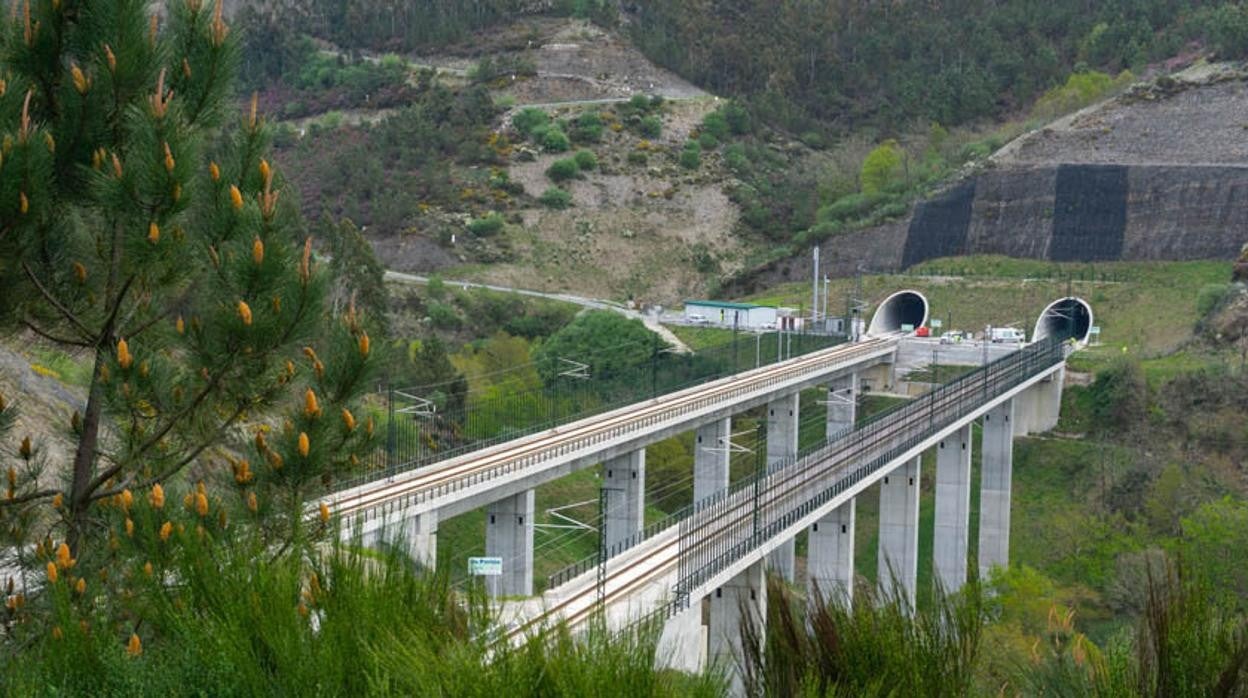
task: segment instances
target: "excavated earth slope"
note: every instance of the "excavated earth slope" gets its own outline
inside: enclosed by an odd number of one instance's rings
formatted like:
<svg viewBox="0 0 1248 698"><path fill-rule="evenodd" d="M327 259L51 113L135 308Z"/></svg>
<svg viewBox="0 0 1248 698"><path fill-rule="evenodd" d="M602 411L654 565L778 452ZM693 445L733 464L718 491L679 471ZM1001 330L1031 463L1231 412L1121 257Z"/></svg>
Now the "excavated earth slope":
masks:
<svg viewBox="0 0 1248 698"><path fill-rule="evenodd" d="M1017 139L992 157L986 168L916 205L908 219L836 238L823 245L826 274L847 275L860 266L873 270L897 270L932 258L968 254L995 254L1062 261L1233 259L1248 236L1248 72L1241 65L1203 65L1132 89L1122 95L1076 113ZM778 262L742 281L741 290L808 276L806 254Z"/></svg>

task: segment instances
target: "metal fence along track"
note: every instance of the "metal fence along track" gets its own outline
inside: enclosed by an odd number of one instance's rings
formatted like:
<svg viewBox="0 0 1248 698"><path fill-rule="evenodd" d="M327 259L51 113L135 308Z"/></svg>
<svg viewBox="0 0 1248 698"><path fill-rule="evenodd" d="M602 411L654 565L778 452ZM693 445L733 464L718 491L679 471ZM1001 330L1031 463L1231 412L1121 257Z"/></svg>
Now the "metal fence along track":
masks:
<svg viewBox="0 0 1248 698"><path fill-rule="evenodd" d="M889 465L907 451L980 408L987 403L1064 360L1065 352L1063 338L1054 336L966 374L901 407L881 414L853 431L779 468L773 467L736 483L728 490L697 503L694 511L680 522L679 572L673 611L683 608L691 592L803 517Z"/></svg>

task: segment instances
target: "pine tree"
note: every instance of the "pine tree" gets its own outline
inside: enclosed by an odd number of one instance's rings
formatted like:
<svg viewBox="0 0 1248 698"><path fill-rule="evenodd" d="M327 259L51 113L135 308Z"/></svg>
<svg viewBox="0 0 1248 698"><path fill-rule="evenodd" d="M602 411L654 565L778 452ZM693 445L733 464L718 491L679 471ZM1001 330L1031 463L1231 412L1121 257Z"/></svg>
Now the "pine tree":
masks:
<svg viewBox="0 0 1248 698"><path fill-rule="evenodd" d="M233 463L231 503L276 515L289 533L303 520L302 497L353 463L371 444L372 420L355 419L350 403L366 380L371 346L363 321L352 307L334 319L326 315L327 276L317 265L292 197L281 197L282 178L266 159L270 134L253 101L240 120L233 118L233 80L238 57L237 41L212 0L172 0L162 13L145 0L19 0L0 27L0 331L21 330L92 357L93 367L85 408L65 426L74 445L71 463L50 462L37 445L20 447L7 495L0 500L0 521L18 550L27 540L67 538L75 555L96 549L90 541L117 534L130 498L186 486L188 510L203 514L225 496L184 482L178 475L192 464L202 471ZM56 517L29 513L51 501Z"/></svg>

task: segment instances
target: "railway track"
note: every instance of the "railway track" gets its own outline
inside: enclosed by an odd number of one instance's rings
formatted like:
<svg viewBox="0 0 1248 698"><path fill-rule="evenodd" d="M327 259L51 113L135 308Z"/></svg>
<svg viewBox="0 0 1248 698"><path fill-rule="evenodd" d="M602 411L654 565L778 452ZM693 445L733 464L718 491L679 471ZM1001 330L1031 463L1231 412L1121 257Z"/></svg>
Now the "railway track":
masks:
<svg viewBox="0 0 1248 698"><path fill-rule="evenodd" d="M309 506L308 514L313 516L322 502L336 515L348 517L394 503L413 504L538 465L547 460L673 419L693 411L808 374L817 367L871 355L896 343L893 337L884 337L848 345L841 345L784 362L746 372L599 415L464 456L396 478L381 480L327 496Z"/></svg>
<svg viewBox="0 0 1248 698"><path fill-rule="evenodd" d="M1020 361L1011 365L1009 356L990 366L929 395L931 399L914 402L865 429L856 430L760 479L758 492L750 486L734 488L700 508L688 518L642 544L653 550L635 550L620 556L614 568L607 562L602 608L622 600L640 588L658 582L684 559L702 561L695 583L702 583L776 534L759 537L760 519L764 528L784 527L785 519L816 501L819 495L842 485L841 492L870 475L880 473L897 453L955 423L967 413L983 407L1021 383L1051 367L1054 363ZM578 583L577 591L546 608L543 613L511 630L509 638L514 639L553 618L560 618L573 627L591 617L599 607L597 584ZM851 468L855 463L880 463L867 474Z"/></svg>

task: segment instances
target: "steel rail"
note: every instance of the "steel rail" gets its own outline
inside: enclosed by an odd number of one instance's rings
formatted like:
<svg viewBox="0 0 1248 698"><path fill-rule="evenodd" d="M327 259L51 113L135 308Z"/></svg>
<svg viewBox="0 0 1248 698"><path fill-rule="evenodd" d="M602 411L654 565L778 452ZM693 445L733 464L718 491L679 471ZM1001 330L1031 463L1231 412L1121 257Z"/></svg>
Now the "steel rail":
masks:
<svg viewBox="0 0 1248 698"><path fill-rule="evenodd" d="M635 405L516 440L481 456L457 458L435 467L422 469L397 482L381 481L362 486L362 491L350 494L338 493L325 496L309 507L309 516L318 511L321 501L336 515L349 516L405 499L409 505L466 488L540 463L680 416L694 410L791 379L829 362L843 362L876 352L894 342L890 337L849 345L839 345L782 363L764 367L651 400L638 410Z"/></svg>
<svg viewBox="0 0 1248 698"><path fill-rule="evenodd" d="M640 551L634 560L622 554L615 569L608 567L607 583L662 555L651 571L627 581L602 596L604 605L640 586L650 584L676 564L709 548L719 548L728 537L728 548L691 575L677 579L677 595L691 591L691 586L706 581L774 536L786 525L806 514L830 491L834 496L851 486L880 470L918 442L930 437L966 416L962 412L966 399L978 396L985 398L971 406L971 413L1056 364L1050 352L1035 355L1013 354L942 387L954 389L931 393L929 397L880 416L884 418L845 435L779 469L766 471L762 479L772 480L780 489L768 488L766 497L756 509L750 481L741 482L724 496L708 498L694 514L669 529L680 529L679 534L651 551ZM592 584L511 631L511 638L578 601L597 588ZM737 525L755 521L760 508L765 513L784 512L743 536ZM581 622L599 606L592 603L563 619L571 625ZM805 501L785 511L793 493L812 492L811 484L823 484ZM689 542L686 530L703 531L711 529L709 534ZM925 413L928 418L915 435L915 413ZM851 471L849 465L865 460L871 464ZM869 428L873 431L865 442L861 437ZM898 443L899 434L910 437ZM800 477L789 481L795 470ZM654 534L653 541L667 531Z"/></svg>

